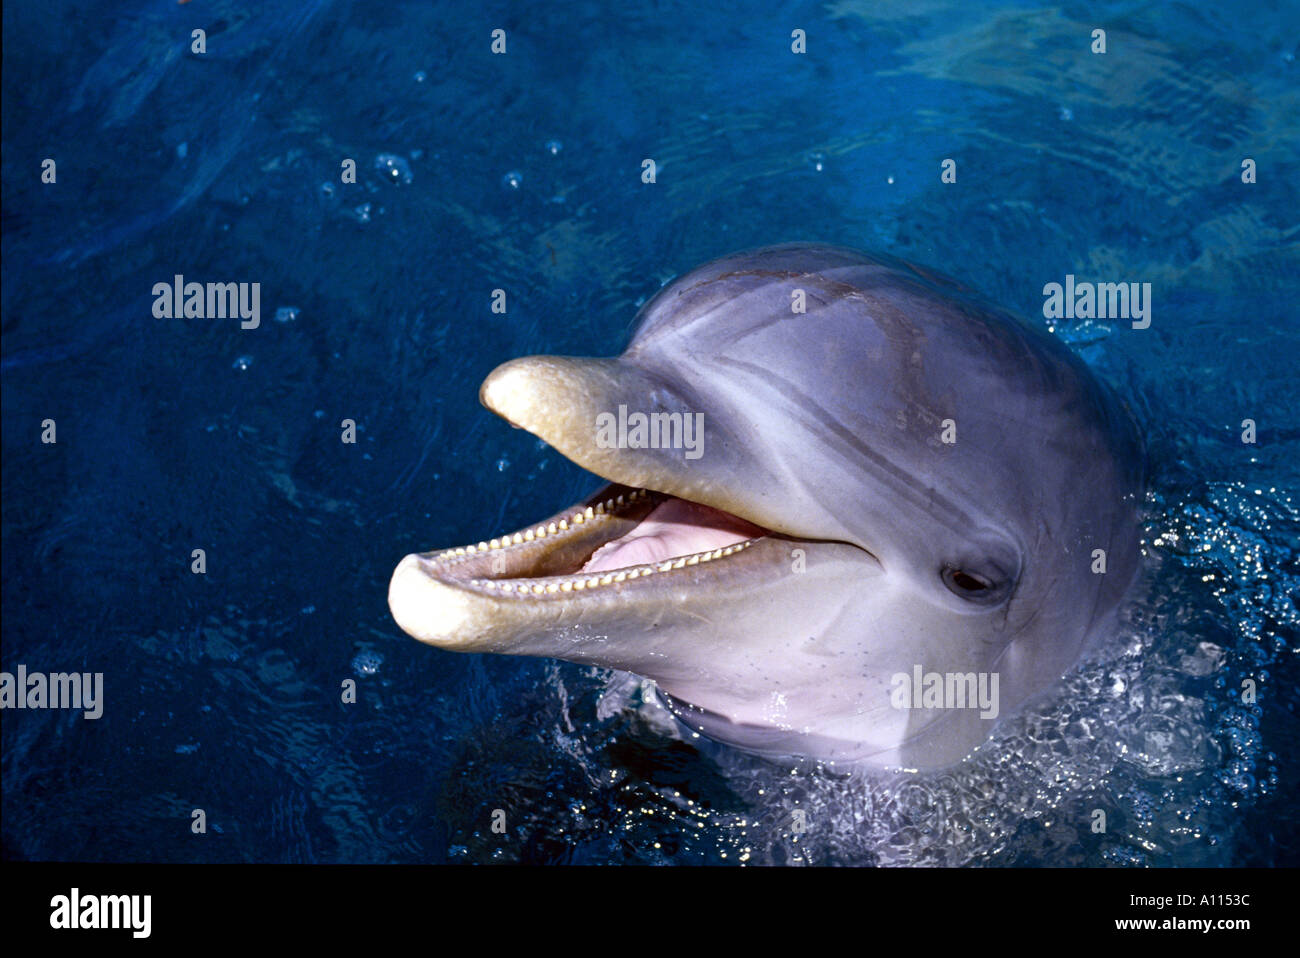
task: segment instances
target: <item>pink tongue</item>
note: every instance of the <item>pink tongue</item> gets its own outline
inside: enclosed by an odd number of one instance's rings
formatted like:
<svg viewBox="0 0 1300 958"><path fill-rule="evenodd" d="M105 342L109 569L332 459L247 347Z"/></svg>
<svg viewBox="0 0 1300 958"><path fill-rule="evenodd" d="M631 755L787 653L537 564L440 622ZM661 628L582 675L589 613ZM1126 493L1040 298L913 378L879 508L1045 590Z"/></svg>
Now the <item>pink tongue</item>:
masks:
<svg viewBox="0 0 1300 958"><path fill-rule="evenodd" d="M765 530L729 513L703 505L673 498L659 505L635 528L622 538L609 542L596 551L583 567L582 572L597 572L662 561L669 558L713 550L765 534Z"/></svg>

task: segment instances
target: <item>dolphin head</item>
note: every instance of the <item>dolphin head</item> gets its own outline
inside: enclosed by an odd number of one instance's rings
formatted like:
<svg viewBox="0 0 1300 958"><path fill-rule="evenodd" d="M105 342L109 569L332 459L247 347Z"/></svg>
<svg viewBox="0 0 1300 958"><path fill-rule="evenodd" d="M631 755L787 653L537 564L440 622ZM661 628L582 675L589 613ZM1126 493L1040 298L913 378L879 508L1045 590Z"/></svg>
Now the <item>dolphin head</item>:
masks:
<svg viewBox="0 0 1300 958"><path fill-rule="evenodd" d="M674 281L644 306L632 343L619 358L528 357L492 371L480 390L483 404L611 483L589 499L524 530L461 547L407 556L392 577L388 602L398 625L417 639L445 649L545 656L627 670L654 679L681 720L714 739L766 755L921 768L957 762L987 737L996 719L1057 680L1120 601L1137 571L1141 444L1133 421L1062 344L967 294L953 283L894 260L827 246L795 244L730 255Z"/></svg>

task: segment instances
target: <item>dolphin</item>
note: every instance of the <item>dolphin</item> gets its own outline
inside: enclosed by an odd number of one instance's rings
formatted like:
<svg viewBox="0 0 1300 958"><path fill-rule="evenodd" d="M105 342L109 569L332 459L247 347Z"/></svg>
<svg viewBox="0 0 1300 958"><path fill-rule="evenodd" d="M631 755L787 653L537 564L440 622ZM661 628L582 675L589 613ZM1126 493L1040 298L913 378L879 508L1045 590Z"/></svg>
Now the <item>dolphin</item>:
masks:
<svg viewBox="0 0 1300 958"><path fill-rule="evenodd" d="M715 741L773 758L795 756L850 766L927 769L957 764L986 742L998 720L1061 678L1093 635L1110 628L1139 567L1144 444L1131 414L1063 344L942 277L895 259L826 245L788 244L725 256L675 280L644 305L630 346L619 358L527 357L496 367L480 388L483 405L610 483L591 497L525 529L464 546L405 556L392 575L388 599L394 620L412 637L441 649L550 657L627 671L650 678L681 723Z"/></svg>

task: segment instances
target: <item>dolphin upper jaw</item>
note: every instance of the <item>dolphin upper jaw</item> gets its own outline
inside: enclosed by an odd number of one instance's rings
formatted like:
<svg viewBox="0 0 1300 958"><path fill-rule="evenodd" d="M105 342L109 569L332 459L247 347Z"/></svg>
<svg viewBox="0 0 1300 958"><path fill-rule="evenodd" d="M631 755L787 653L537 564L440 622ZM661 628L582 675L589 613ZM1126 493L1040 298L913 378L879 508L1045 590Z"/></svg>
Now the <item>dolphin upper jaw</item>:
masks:
<svg viewBox="0 0 1300 958"><path fill-rule="evenodd" d="M534 356L509 361L491 372L480 388L481 403L516 427L526 429L582 468L622 485L655 490L731 513L772 531L798 538L851 540L824 504L813 495L803 494L780 467L780 456L770 455L763 429L745 423L745 412L736 408L735 400L719 392L692 391L639 364L622 359L595 359L558 356ZM699 416L704 428L701 456L690 459L682 448L608 447L598 443L596 423L601 414L615 415L622 408L648 415Z"/></svg>

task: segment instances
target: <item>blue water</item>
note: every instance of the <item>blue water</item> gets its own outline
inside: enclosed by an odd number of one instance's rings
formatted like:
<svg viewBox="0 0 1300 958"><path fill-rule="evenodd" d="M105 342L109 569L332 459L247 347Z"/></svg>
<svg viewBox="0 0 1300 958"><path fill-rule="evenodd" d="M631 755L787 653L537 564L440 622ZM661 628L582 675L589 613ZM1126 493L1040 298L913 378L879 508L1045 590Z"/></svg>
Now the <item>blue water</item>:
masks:
<svg viewBox="0 0 1300 958"><path fill-rule="evenodd" d="M104 673L103 718L58 710L3 714L3 853L9 858L126 861L1259 865L1300 862L1297 826L1300 540L1298 157L1300 14L1293 3L1015 3L954 0L772 4L477 4L152 2L5 4L3 124L3 668ZM577 500L598 482L477 405L477 385L498 362L534 352L610 356L624 347L637 306L672 277L734 249L809 238L891 253L935 269L1042 323L1042 285L1064 278L1153 283L1152 327L1083 319L1053 327L1140 412L1151 448L1144 580L1119 632L963 767L932 775L854 776L797 763L776 765L680 741L636 679L559 663L442 653L403 637L386 611L386 581L400 556L516 528ZM180 273L189 280L261 283L261 322L154 318L152 287ZM812 828L792 836L792 810L807 809ZM957 159L958 183L940 183L942 159ZM792 29L807 31L808 54L790 53ZM208 53L190 53L192 29L207 30ZM506 56L488 50L495 27L507 30ZM1089 52L1093 28L1107 30L1107 53ZM492 290L507 290L508 313L490 311ZM1258 182L1240 182L1244 157L1257 161ZM343 419L355 420L359 442L340 443ZM340 182L343 158L356 160L357 183ZM1258 422L1258 443L1240 441L1245 418ZM657 183L640 182L645 157L658 163ZM206 574L191 574L192 550L206 550ZM44 158L57 160L57 182L40 182ZM1258 702L1241 701L1243 679L1259 685ZM1106 833L1090 830L1094 809L1107 810ZM55 420L58 443L40 442L45 419ZM506 834L491 831L493 809L506 811Z"/></svg>

